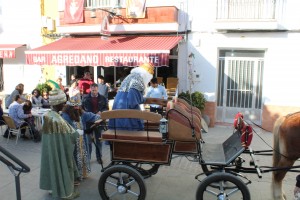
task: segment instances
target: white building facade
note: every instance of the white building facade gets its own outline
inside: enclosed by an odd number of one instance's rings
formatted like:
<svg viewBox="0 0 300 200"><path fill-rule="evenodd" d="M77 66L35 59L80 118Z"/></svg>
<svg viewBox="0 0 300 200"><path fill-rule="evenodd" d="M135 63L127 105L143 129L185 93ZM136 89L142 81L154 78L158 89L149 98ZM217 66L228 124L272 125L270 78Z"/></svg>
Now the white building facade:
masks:
<svg viewBox="0 0 300 200"><path fill-rule="evenodd" d="M173 34L177 33L185 38L178 44L177 55L177 76L179 80L179 91L199 91L205 94L208 104L205 112L211 117L212 125L216 122L227 122L232 123L234 115L238 112L244 112L246 119L252 120L267 129L271 130L275 119L279 116L298 111L300 107L300 95L296 88L300 82L298 68L300 64L297 53L300 48L300 13L297 11L300 5L299 0L263 0L166 0L162 1L154 0L147 0L146 8L154 7L175 6L179 9L177 18L178 26L173 30ZM42 45L40 39L40 3L32 0L26 2L26 6L30 5L31 11L25 10L22 6L14 7L15 3L6 2L2 1L2 31L0 35L0 42L5 44L9 43L26 44L26 47L17 48L15 59L3 59L4 85L4 92L9 94L17 83L24 82L27 92L34 87L40 78L40 69L35 65L25 65L25 57L22 48L32 49ZM142 28L150 33L157 32L159 26L148 24ZM57 32L65 34L72 29L67 29L57 23ZM123 32L132 31L129 27L138 29L142 26L128 26L125 23ZM89 26L90 33L99 29L100 25L93 27ZM58 4L61 11L64 1L60 0ZM124 8L126 1L119 1L120 5ZM23 1L17 0L21 4L25 4ZM112 29L117 26L111 25ZM15 15L17 9L19 14Z"/></svg>

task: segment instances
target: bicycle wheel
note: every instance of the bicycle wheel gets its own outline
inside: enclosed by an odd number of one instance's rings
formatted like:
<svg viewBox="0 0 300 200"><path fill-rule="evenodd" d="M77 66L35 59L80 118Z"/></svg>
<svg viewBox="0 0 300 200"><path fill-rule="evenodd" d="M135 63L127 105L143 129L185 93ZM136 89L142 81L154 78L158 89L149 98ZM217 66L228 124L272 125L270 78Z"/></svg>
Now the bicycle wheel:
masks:
<svg viewBox="0 0 300 200"><path fill-rule="evenodd" d="M227 173L220 172L216 172L206 177L200 184L197 189L196 196L196 200L205 200L209 199L226 200L249 200L251 199L249 190L245 183L243 182L237 177L231 174Z"/></svg>
<svg viewBox="0 0 300 200"><path fill-rule="evenodd" d="M124 165L114 165L104 171L99 180L98 185L98 190L100 195L103 200L115 200L119 199L126 200L144 200L146 196L146 187L142 176L134 169L128 166Z"/></svg>

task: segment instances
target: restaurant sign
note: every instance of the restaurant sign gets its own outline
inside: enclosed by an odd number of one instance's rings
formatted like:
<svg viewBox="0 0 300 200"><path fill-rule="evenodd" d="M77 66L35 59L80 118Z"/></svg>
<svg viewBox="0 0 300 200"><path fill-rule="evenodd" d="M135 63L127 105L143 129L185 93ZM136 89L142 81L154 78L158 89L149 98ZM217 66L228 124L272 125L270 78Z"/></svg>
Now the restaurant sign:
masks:
<svg viewBox="0 0 300 200"><path fill-rule="evenodd" d="M145 62L150 62L157 66L164 66L168 65L169 57L169 53L92 53L94 52L88 53L67 53L61 54L63 53L55 54L56 53L49 54L45 53L41 54L32 52L31 54L26 54L26 64L47 65L52 65L75 66L137 66Z"/></svg>
<svg viewBox="0 0 300 200"><path fill-rule="evenodd" d="M7 50L0 50L0 58L15 58L15 49L11 50L5 49Z"/></svg>

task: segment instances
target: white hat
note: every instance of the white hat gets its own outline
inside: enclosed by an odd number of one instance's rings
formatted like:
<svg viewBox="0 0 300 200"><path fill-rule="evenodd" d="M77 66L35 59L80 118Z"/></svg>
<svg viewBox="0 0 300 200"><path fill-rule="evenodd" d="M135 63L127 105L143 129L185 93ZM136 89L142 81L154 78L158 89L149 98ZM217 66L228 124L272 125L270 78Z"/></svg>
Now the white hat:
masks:
<svg viewBox="0 0 300 200"><path fill-rule="evenodd" d="M54 89L49 92L49 104L52 106L58 105L66 102L67 100L66 95L62 90L58 89Z"/></svg>

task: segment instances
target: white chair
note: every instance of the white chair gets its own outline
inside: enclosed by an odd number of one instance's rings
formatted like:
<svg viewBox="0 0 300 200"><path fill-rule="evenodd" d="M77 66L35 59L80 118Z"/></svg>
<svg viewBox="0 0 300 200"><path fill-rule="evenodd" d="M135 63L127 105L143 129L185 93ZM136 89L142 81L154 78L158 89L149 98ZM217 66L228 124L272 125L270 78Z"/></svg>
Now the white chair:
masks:
<svg viewBox="0 0 300 200"><path fill-rule="evenodd" d="M4 116L3 114L3 118L8 127L9 132L7 140L7 144L9 141L9 139L11 134L15 134L16 136L16 145L18 141L18 139L21 135L21 129L27 129L27 127L30 131L30 126L25 122L27 125L22 127L16 127L16 126L13 120L10 116Z"/></svg>

